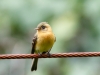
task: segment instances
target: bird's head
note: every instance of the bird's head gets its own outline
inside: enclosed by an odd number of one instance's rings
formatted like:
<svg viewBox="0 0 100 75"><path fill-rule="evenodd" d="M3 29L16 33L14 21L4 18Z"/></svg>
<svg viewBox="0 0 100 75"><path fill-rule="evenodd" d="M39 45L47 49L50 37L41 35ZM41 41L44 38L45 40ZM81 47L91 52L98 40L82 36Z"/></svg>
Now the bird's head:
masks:
<svg viewBox="0 0 100 75"><path fill-rule="evenodd" d="M35 28L37 31L42 32L51 32L52 30L50 26L47 22L40 22L42 23L38 24L37 28Z"/></svg>

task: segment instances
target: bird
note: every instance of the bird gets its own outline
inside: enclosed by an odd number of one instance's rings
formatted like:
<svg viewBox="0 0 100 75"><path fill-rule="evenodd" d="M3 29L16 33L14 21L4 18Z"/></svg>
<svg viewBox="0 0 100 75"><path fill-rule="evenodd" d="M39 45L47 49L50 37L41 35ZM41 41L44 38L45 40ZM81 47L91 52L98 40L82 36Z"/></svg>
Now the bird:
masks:
<svg viewBox="0 0 100 75"><path fill-rule="evenodd" d="M33 38L32 45L31 55L32 54L36 53L34 54L41 54L39 55L44 54L46 53L50 55L51 48L52 48L56 40L56 38L54 34L50 25L46 22L42 22L38 24L37 27L36 29L35 27L36 31L36 32ZM34 58L34 60L32 64L31 71L36 71L37 69L38 58Z"/></svg>

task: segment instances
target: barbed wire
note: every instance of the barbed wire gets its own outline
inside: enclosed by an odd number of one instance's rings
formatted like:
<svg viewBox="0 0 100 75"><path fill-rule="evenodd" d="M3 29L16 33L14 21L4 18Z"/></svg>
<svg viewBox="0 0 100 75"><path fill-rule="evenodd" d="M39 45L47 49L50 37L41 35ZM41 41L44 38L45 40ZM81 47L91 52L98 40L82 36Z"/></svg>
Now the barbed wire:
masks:
<svg viewBox="0 0 100 75"><path fill-rule="evenodd" d="M100 52L72 52L68 53L62 53L50 54L50 56L47 54L41 54L43 55L35 54L2 54L0 55L0 59L27 59L31 58L29 59L36 58L60 58L73 57L96 57L100 56Z"/></svg>

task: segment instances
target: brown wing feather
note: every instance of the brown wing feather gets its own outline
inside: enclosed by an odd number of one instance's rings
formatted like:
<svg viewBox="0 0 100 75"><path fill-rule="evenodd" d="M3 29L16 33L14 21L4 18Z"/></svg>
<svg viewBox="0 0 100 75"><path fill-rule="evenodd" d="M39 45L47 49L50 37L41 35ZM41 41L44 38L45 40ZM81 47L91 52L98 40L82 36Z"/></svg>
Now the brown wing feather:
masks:
<svg viewBox="0 0 100 75"><path fill-rule="evenodd" d="M37 34L35 34L33 38L32 47L31 55L32 53L33 55L35 51L35 47L37 40ZM37 70L37 68L38 58L35 58L31 68L31 71Z"/></svg>
<svg viewBox="0 0 100 75"><path fill-rule="evenodd" d="M37 38L37 34L35 34L33 38L32 47L31 54L34 54L35 50L35 47Z"/></svg>
<svg viewBox="0 0 100 75"><path fill-rule="evenodd" d="M55 43L56 41L56 36L55 38Z"/></svg>

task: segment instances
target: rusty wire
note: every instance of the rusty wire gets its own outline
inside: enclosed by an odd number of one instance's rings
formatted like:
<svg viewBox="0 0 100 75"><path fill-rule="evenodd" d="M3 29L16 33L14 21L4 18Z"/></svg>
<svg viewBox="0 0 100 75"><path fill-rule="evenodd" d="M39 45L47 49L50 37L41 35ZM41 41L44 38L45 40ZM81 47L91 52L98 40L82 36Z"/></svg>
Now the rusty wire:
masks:
<svg viewBox="0 0 100 75"><path fill-rule="evenodd" d="M0 59L27 59L31 58L29 59L36 58L60 58L73 57L96 57L100 56L100 52L72 52L70 53L62 53L52 54L49 56L46 54L41 55L35 54L2 54L0 55Z"/></svg>

